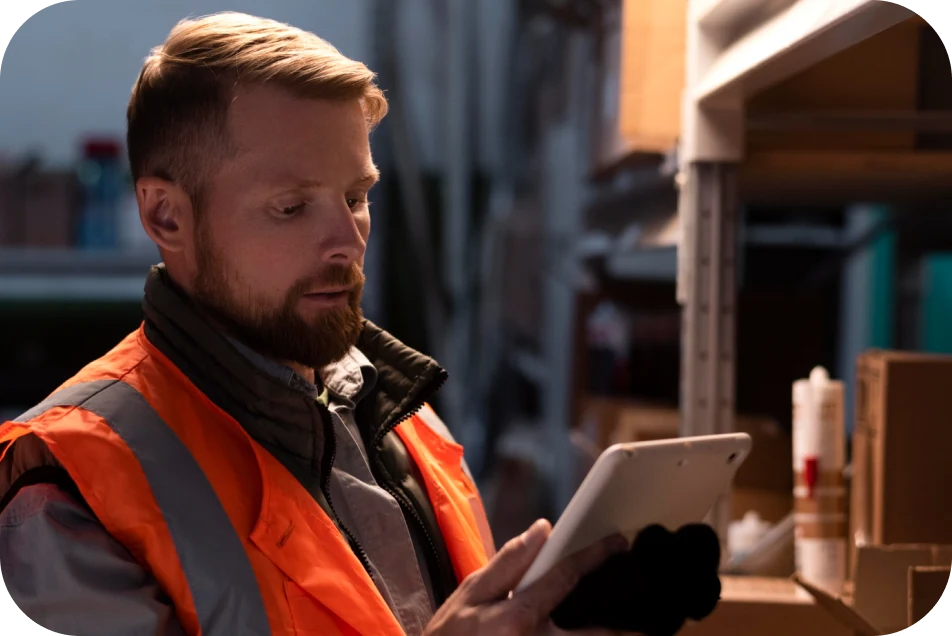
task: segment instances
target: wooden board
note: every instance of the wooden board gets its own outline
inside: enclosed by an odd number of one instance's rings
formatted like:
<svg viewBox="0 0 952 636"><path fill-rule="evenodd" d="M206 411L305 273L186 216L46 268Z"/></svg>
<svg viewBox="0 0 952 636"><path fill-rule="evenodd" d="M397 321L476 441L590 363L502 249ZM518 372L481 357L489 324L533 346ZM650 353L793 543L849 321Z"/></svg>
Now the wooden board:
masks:
<svg viewBox="0 0 952 636"><path fill-rule="evenodd" d="M740 173L740 197L745 203L824 204L836 204L867 200L890 202L914 201L952 195L952 152L787 152L777 151L752 153L742 165Z"/></svg>
<svg viewBox="0 0 952 636"><path fill-rule="evenodd" d="M622 10L621 55L619 97L619 135L632 151L665 152L673 148L680 134L681 102L685 79L687 0L624 0Z"/></svg>
<svg viewBox="0 0 952 636"><path fill-rule="evenodd" d="M753 118L775 113L803 113L837 111L915 111L918 103L920 40L923 22L915 17L873 36L754 96L747 102L747 116ZM916 139L914 130L871 131L867 130L749 130L747 138L747 152L814 150L838 151L855 150L912 150Z"/></svg>

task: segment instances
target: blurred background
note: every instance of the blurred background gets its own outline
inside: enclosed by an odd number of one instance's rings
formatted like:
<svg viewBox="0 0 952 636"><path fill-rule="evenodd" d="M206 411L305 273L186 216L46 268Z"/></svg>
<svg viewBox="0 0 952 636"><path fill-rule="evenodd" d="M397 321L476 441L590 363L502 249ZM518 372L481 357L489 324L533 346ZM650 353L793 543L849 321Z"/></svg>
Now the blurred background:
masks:
<svg viewBox="0 0 952 636"><path fill-rule="evenodd" d="M500 543L541 515L555 518L596 455L612 441L657 439L692 433L744 430L755 436L755 456L741 469L727 514L735 521L750 511L775 524L792 510L791 384L819 364L846 383L845 427L852 429L856 356L872 347L952 353L952 78L947 52L927 22L891 4L851 0L849 11L803 14L815 2L722 0L180 0L79 0L55 5L35 15L15 35L2 61L0 103L0 417L16 416L138 326L143 280L158 254L140 227L123 148L126 103L143 59L181 18L231 9L274 18L314 32L377 72L392 109L371 140L384 179L373 193L374 230L367 262L366 316L441 362L452 375L437 407L466 450ZM827 19L838 39L813 38ZM792 42L804 47L794 59L782 58Z"/></svg>

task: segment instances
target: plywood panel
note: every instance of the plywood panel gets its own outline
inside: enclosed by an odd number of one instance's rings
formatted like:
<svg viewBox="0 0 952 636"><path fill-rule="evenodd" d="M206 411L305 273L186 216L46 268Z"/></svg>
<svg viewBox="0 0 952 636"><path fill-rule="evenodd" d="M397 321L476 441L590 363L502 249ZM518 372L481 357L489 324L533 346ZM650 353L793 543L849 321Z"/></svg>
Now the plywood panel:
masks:
<svg viewBox="0 0 952 636"><path fill-rule="evenodd" d="M687 8L687 0L623 0L619 100L619 134L633 151L666 152L674 146L680 133L681 99L684 88Z"/></svg>

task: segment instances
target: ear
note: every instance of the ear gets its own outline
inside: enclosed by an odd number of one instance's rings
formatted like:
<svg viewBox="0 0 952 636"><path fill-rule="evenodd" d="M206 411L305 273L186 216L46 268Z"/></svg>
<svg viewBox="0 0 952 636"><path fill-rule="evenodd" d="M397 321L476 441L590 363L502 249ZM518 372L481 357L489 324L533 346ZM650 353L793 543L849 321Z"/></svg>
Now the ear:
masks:
<svg viewBox="0 0 952 636"><path fill-rule="evenodd" d="M136 194L141 222L147 234L160 248L169 252L183 252L192 241L195 220L194 211L190 197L180 186L171 181L157 177L141 177L136 184Z"/></svg>

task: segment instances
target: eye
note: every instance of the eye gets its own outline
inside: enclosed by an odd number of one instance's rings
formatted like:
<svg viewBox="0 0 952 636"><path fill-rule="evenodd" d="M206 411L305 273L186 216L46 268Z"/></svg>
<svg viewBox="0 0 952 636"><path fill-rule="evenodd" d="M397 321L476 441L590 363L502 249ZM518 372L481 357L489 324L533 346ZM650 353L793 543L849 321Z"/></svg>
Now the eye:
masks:
<svg viewBox="0 0 952 636"><path fill-rule="evenodd" d="M350 209L354 209L360 205L363 201L363 199L357 198L347 198L346 203Z"/></svg>
<svg viewBox="0 0 952 636"><path fill-rule="evenodd" d="M291 218L298 215L306 206L306 203L300 203L295 205L282 207L278 209L278 216L282 218Z"/></svg>

